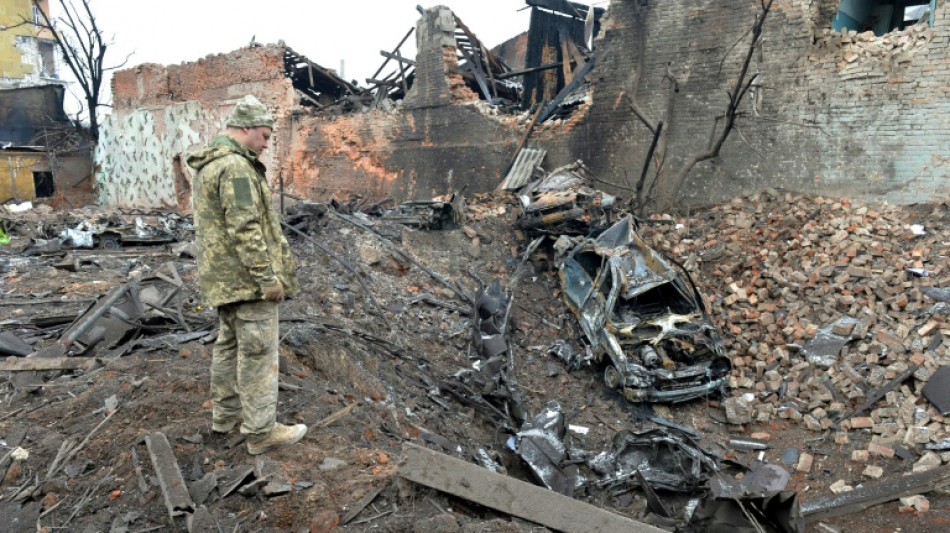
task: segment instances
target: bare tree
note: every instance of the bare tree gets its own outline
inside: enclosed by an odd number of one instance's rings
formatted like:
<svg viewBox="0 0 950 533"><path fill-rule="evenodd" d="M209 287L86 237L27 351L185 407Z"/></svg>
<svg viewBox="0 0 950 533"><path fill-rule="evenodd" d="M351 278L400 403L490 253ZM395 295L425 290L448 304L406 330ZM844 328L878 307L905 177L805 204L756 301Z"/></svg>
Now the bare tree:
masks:
<svg viewBox="0 0 950 533"><path fill-rule="evenodd" d="M743 39L751 33L751 39L732 89L727 92L728 100L724 112L714 118L708 141L705 149L688 157L680 168L674 172L665 165L667 156L667 141L671 127L663 127L663 121L656 121L648 117L638 102L636 91L640 74L644 68L643 57L643 16L639 2L634 3L641 26L639 30L641 40L639 64L633 75L630 91L624 97L633 114L637 116L655 136L646 164L654 163L656 170L655 176L649 187L645 187L648 173L646 165L636 188L637 194L635 201L639 209L643 210L647 204L652 204L660 210L666 210L672 203L690 172L698 163L718 157L722 147L734 128L739 112L739 106L756 81L757 75L749 76L749 68L755 52L760 45L763 24L772 7L773 0L759 0L760 10L751 28L743 35ZM670 91L666 108L666 124L672 118L676 95L679 91L678 82L672 68L668 68L665 77L670 83Z"/></svg>
<svg viewBox="0 0 950 533"><path fill-rule="evenodd" d="M98 111L104 104L100 101L102 85L106 72L124 67L126 61L114 66L105 67L105 57L108 46L112 42L106 42L90 7L91 0L57 0L60 13L54 17L42 9L38 0L31 0L32 5L36 7L35 11L39 13L39 19L25 20L15 26L31 25L49 31L55 41L65 63L76 79L82 91L89 119L89 130L94 143L99 139L99 124Z"/></svg>

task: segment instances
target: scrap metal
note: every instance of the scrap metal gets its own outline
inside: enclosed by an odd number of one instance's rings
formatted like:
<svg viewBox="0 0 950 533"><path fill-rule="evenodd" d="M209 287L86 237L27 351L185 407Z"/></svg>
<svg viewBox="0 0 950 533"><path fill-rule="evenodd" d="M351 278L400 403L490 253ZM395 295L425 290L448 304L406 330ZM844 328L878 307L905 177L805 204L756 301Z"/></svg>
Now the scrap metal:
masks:
<svg viewBox="0 0 950 533"><path fill-rule="evenodd" d="M637 485L637 472L655 488L672 491L690 491L705 488L710 477L718 471L718 459L698 445L690 436L671 429L655 428L637 432L623 429L614 436L610 449L587 460L588 466L603 478L592 483L598 487Z"/></svg>
<svg viewBox="0 0 950 533"><path fill-rule="evenodd" d="M603 229L610 225L612 211L616 202L616 197L590 187L591 180L588 172L581 162L575 163L557 168L540 181L529 184L520 191L518 196L522 210L515 225L533 235L588 235Z"/></svg>
<svg viewBox="0 0 950 533"><path fill-rule="evenodd" d="M438 230L456 228L461 221L463 200L461 195L451 194L444 198L427 201L414 201L402 203L393 208L381 210L379 217L384 220L423 230Z"/></svg>
<svg viewBox="0 0 950 533"><path fill-rule="evenodd" d="M946 365L936 369L922 390L922 394L945 416L950 414L950 366Z"/></svg>
<svg viewBox="0 0 950 533"><path fill-rule="evenodd" d="M516 452L529 467L536 478L547 488L564 495L572 496L575 490L581 486L577 465L568 463L569 455L564 440L566 429L563 413L559 404L555 400L547 403L544 409L530 421L524 423L516 436Z"/></svg>

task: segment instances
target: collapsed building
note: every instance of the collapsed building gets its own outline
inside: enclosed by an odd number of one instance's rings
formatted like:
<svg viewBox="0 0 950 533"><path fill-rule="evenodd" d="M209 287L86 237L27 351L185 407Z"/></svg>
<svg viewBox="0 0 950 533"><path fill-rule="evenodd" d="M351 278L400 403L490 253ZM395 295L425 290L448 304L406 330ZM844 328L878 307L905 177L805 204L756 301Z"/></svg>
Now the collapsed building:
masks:
<svg viewBox="0 0 950 533"><path fill-rule="evenodd" d="M942 196L949 154L945 99L950 7L936 4L920 21L900 17L922 2L791 1L773 7L755 44L748 37L760 5L736 0L698 7L679 2L612 1L607 12L560 0L527 0L533 11L530 31L492 52L445 6L425 10L416 28L417 56L411 60L396 50L384 52L393 74L368 79L369 89L348 82L283 45L253 46L175 66L143 65L116 73L114 80L115 110L105 126L98 151L100 202L122 206L187 206L189 176L182 157L217 132L235 99L249 92L265 96L279 118L273 150L265 156L274 186L304 197L324 198L331 194L359 194L372 198L425 199L465 187L469 193L493 190L509 168L521 144L547 152L542 164L549 168L583 160L605 191L630 196L638 176L679 169L712 141L710 131L719 126L745 55L749 55L744 98L736 112L735 132L724 142L720 157L698 164L681 187L660 179L656 191L690 203L708 203L771 187L910 203ZM655 133L659 141L656 155L647 161Z"/></svg>
<svg viewBox="0 0 950 533"><path fill-rule="evenodd" d="M0 1L0 201L26 202L39 199L56 207L80 207L94 202L92 168L92 144L88 135L65 114L63 106L66 87L64 81L59 78L55 40L49 30L33 28L27 21L40 22L43 12L48 13L48 2L44 0L33 3L17 0Z"/></svg>
<svg viewBox="0 0 950 533"><path fill-rule="evenodd" d="M12 200L17 202L41 199L55 207L79 207L92 203L95 199L93 191L91 157L92 146L88 135L70 121L63 111L63 101L65 89L62 85L44 85L0 90L0 201Z"/></svg>
<svg viewBox="0 0 950 533"><path fill-rule="evenodd" d="M614 20L569 3L537 0L530 32L491 52L449 10L426 11L417 33L427 47L411 61L397 48L383 55L396 66L363 89L282 45L251 47L177 68L146 65L117 77L124 103L101 147L103 201L123 205L188 208L189 176L181 162L192 143L202 143L247 91L268 96L281 121L267 160L275 186L304 197L343 193L410 198L460 188L519 190L518 195L472 195L467 206L455 195L363 211L341 202L295 204L284 222L300 260L302 296L285 303L281 373L282 412L319 429L280 465L263 458L248 466L238 438L207 431L206 374L215 315L195 299L193 246L119 250L121 242L158 244L189 237L188 216L162 218L160 236L143 216L123 228L67 227L64 233L90 238L64 254L43 217L13 216L16 254L3 254L4 304L20 307L0 334L11 395L26 402L4 416L3 439L13 450L0 461L5 496L0 523L59 524L89 531L185 523L190 531L241 529L247 519L274 530L295 530L311 515L311 532L347 525L395 530L536 531L496 518L508 514L560 531L660 531L646 523L686 531L804 531L805 523L848 518L844 529L897 524L935 531L945 521L946 493L935 491L950 481L948 315L947 206L900 208L769 190L682 217L615 218L627 208L598 186L628 192L626 172L661 152L678 164L684 77L667 63L665 78L675 90L640 98L646 60L601 122L646 129L655 146L639 154L633 137L613 140L616 152L570 161L597 143L594 110L610 108L595 91L609 82L596 74ZM756 146L742 123L722 159L698 168L681 197L714 196L718 167L756 164L725 157ZM893 39L894 14L862 36L843 33L863 18L849 1L825 13L842 39ZM755 67L745 107L766 103ZM896 30L925 36L933 22L900 22ZM425 493L426 506L398 477L452 496ZM485 136L471 139L456 131L460 116ZM656 14L638 1L627 14L645 22ZM558 272L535 260L547 240ZM537 166L569 161L541 180ZM619 404L621 396L634 402L693 403L680 406ZM494 165L465 170L476 155ZM755 38L746 58L762 57ZM248 67L232 77L235 57ZM41 312L75 305L71 314ZM584 366L602 374L607 391ZM570 497L617 509L596 509ZM22 429L8 420L22 412ZM496 276L512 274L504 289Z"/></svg>

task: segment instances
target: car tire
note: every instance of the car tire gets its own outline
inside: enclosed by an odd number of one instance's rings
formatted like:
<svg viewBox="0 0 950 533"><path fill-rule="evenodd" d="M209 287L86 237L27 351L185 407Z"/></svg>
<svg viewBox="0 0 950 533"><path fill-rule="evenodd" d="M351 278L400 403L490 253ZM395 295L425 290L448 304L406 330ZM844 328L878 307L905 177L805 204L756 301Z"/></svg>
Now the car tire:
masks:
<svg viewBox="0 0 950 533"><path fill-rule="evenodd" d="M121 240L120 236L115 234L110 233L106 233L99 236L99 247L103 249L108 249L113 250L122 248Z"/></svg>
<svg viewBox="0 0 950 533"><path fill-rule="evenodd" d="M604 370L604 383L609 389L616 390L620 388L621 382L621 377L619 372L615 365L608 363Z"/></svg>

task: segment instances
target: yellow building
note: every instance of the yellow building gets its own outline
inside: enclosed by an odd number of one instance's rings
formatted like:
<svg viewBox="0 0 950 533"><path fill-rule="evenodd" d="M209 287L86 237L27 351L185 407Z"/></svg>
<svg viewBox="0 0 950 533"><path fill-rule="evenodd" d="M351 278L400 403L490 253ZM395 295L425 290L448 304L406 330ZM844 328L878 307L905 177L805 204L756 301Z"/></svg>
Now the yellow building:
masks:
<svg viewBox="0 0 950 533"><path fill-rule="evenodd" d="M46 30L40 30L31 24L22 22L43 21L40 9L48 13L48 0L40 0L34 4L31 0L0 0L0 89L57 83L62 83L58 77L56 61L56 45L51 33Z"/></svg>
<svg viewBox="0 0 950 533"><path fill-rule="evenodd" d="M52 34L46 30L39 30L32 22L44 23L43 12L48 13L48 0L0 0L0 203L10 201L40 200L54 206L75 207L92 202L94 190L91 162L92 145L86 133L69 119L62 108L66 84L59 79L56 66L57 46Z"/></svg>

